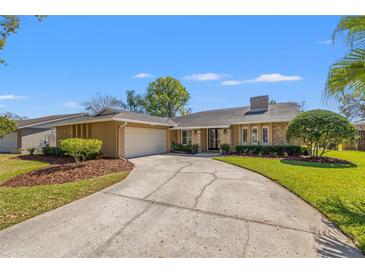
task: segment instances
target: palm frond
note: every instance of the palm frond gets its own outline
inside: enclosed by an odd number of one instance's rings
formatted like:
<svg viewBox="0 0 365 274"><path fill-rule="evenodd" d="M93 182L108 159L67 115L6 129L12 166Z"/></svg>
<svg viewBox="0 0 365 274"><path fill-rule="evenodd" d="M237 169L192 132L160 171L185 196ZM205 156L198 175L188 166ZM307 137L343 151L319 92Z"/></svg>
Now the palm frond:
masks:
<svg viewBox="0 0 365 274"><path fill-rule="evenodd" d="M339 98L348 92L352 92L365 94L365 49L353 49L343 58L339 60L331 66L328 74L326 84L324 96L328 98L333 96Z"/></svg>
<svg viewBox="0 0 365 274"><path fill-rule="evenodd" d="M345 16L341 18L341 19L334 32L333 33L332 38L334 42L339 34L340 35L346 32L347 32L346 38L346 42L348 43L350 47L361 47L365 45L365 16Z"/></svg>

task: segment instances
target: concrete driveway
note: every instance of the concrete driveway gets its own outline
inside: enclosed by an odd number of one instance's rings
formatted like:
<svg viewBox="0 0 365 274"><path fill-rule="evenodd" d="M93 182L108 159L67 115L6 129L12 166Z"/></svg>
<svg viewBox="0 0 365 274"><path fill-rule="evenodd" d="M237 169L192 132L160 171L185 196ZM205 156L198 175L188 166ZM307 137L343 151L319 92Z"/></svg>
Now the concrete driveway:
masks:
<svg viewBox="0 0 365 274"><path fill-rule="evenodd" d="M358 257L362 255L344 235L314 209L285 189L264 177L249 171L207 158L189 157L166 155L157 155L133 159L135 169L126 180L100 192L14 226L0 232L0 257Z"/></svg>

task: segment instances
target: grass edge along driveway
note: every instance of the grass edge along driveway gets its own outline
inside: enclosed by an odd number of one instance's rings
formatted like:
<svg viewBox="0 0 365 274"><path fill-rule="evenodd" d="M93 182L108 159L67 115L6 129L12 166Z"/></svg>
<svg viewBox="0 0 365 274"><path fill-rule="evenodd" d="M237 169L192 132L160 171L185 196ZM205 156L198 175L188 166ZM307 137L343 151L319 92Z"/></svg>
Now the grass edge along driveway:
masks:
<svg viewBox="0 0 365 274"><path fill-rule="evenodd" d="M36 186L20 187L0 187L0 230L56 208L101 190L123 180L128 174L128 172L118 172L83 180L68 183ZM2 154L0 157L0 185L10 178L22 173L28 172L48 165L46 163L35 161L8 159L15 156Z"/></svg>
<svg viewBox="0 0 365 274"><path fill-rule="evenodd" d="M354 240L356 245L365 253L365 152L353 151L329 151L325 156L340 158L350 161L356 165L355 167L341 167L337 165L317 164L306 163L300 162L288 163L279 159L267 158L231 156L221 157L215 157L214 159L248 169L263 175L277 182L305 200L308 203L318 210L341 229L347 236Z"/></svg>

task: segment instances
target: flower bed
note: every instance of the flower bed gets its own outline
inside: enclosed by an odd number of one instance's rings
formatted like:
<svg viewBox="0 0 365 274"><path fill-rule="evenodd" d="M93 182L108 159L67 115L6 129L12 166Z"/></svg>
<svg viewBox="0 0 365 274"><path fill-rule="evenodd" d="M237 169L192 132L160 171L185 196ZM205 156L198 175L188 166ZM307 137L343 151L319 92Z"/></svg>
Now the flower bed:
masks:
<svg viewBox="0 0 365 274"><path fill-rule="evenodd" d="M354 164L350 162L345 160L336 158L328 157L323 157L325 156L319 157L308 157L298 156L296 157L288 157L284 160L289 161L300 161L304 162L321 163L332 164L347 165L351 165Z"/></svg>

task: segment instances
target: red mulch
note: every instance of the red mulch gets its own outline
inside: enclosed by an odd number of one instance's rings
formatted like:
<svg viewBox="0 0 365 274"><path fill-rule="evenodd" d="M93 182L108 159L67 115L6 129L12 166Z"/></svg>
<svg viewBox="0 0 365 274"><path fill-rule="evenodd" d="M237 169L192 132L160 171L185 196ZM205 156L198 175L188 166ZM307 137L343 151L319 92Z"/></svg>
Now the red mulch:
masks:
<svg viewBox="0 0 365 274"><path fill-rule="evenodd" d="M295 157L291 157L285 158L285 160L296 161L308 162L319 163L338 164L347 165L351 165L352 163L348 161L340 159L329 157L323 157L325 156L317 157L301 156L297 156Z"/></svg>
<svg viewBox="0 0 365 274"><path fill-rule="evenodd" d="M91 160L87 161L80 166L76 165L71 158L63 157L49 157L38 155L31 156L33 161L36 156L39 160L41 156L45 158L42 159L46 162L58 163L50 166L19 175L9 180L0 186L9 187L32 186L50 184L59 184L81 180L116 172L129 171L133 168L133 164L127 160L121 159L105 159ZM18 156L22 158L27 156Z"/></svg>

